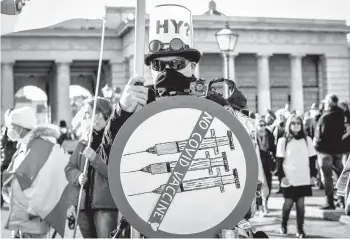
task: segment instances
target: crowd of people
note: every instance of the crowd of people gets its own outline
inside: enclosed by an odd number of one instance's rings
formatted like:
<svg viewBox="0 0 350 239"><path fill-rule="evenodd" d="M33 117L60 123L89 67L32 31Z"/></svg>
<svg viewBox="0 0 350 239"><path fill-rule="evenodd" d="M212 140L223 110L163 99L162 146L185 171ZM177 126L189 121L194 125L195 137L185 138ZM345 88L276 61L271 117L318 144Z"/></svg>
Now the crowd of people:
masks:
<svg viewBox="0 0 350 239"><path fill-rule="evenodd" d="M92 100L85 102L83 117L75 122L79 127L78 132L71 134L66 123L62 121L59 125L36 125L36 117L31 108L26 107L10 110L5 114L5 126L2 141L3 154L2 173L6 170L12 177L4 181L2 196L10 206L8 219L4 224L6 229L20 232L20 237L35 238L45 238L51 225L30 206L14 172L27 157L45 157L45 149L63 144L68 139L74 139L75 133L79 136L78 143L61 173L70 186L74 186L72 203L79 215L78 225L84 238L108 238L118 225L118 210L110 192L108 180L108 168L109 156L113 142L119 130L134 112L161 97L184 96L198 97L191 90L191 83L198 81L195 75L197 64L201 57L201 53L192 47L192 34L184 30L169 31L159 34L155 34L156 21L150 22L149 51L145 56L144 62L152 71L153 85L145 86L146 79L142 76L132 76L125 86L119 101L113 109L110 100L98 97L96 101ZM343 159L347 158L349 148L349 109L347 104L339 103L336 95L328 95L317 110L314 105L305 115L284 109L275 112L269 111L265 116L257 118L257 141L260 152L260 157L267 184L271 193L273 173L278 176L280 183L280 191L285 199L282 218L281 233L287 233L287 225L291 208L295 202L297 210L298 237L305 237L303 226L305 208L304 198L312 195L311 186L319 174L324 187L326 199L323 209L333 209L337 206L344 207L344 199L340 198L334 204L333 167L339 176L343 168ZM232 81L231 95L227 98L217 92L208 90L203 97L232 112L236 110L250 116L247 106L247 99ZM269 193L256 201L258 208L267 214ZM175 8L184 10L180 5L161 5L156 7L164 15L164 8L173 13ZM245 217L248 221L254 214L250 210ZM188 19L184 19L191 25L192 17L188 11ZM84 188L81 198L79 194L80 188ZM93 106L95 102L96 110L93 116ZM252 207L255 208L255 202L253 198ZM48 177L40 180L49 180L52 178ZM235 224L228 230L234 230ZM81 204L78 209L79 199ZM88 165L86 173L85 165Z"/></svg>
<svg viewBox="0 0 350 239"><path fill-rule="evenodd" d="M312 185L325 190L325 204L321 209L345 208L344 197L339 197L334 201L334 173L339 177L349 156L350 114L349 107L346 102L339 102L336 95L329 94L320 104L318 108L313 104L308 112L303 114L286 109L280 109L274 113L269 109L264 117L257 115L256 122L257 142L260 152L260 157L269 193L257 199L257 208L262 217L269 213L268 200L271 193L273 176L277 176L279 180L279 189L275 193L282 193L285 199L282 210L282 218L281 233L286 234L289 215L294 203L296 204L298 237L302 238L306 236L303 229L305 209L304 198L312 195ZM114 203L108 187L108 181L107 164L101 160L96 160L96 152L100 148L103 141L110 141L111 135L115 136L116 133L110 124L120 127L119 123L113 124L113 108L108 100L99 97L96 104L93 139L90 148L86 149L88 138L89 121L91 125L93 100L89 100L86 104L85 116L81 124L86 131L80 135L79 142L65 170L68 181L76 187L77 195L81 184L85 188L80 211L79 227L84 238L108 237L110 232L117 227L118 211ZM19 157L26 138L36 129L34 113L28 108L21 108L7 111L5 117L8 123L3 129L1 142L2 150L2 156L1 173L6 170L15 157ZM51 129L36 135L53 141L61 145L66 140L74 139L74 134L68 128L66 122L62 121L58 126L51 125ZM90 160L90 166L87 174L83 174L85 160ZM34 235L39 235L48 227L41 222L40 226L43 231L35 231ZM125 111L123 115L127 118L129 114ZM78 206L78 200L75 200L74 206ZM14 229L9 222L8 227ZM109 131L105 132L107 125ZM3 196L0 203L3 204Z"/></svg>
<svg viewBox="0 0 350 239"><path fill-rule="evenodd" d="M349 125L350 115L349 106L347 102L339 102L338 97L333 94L328 94L318 107L314 103L311 107L310 110L303 114L301 112L289 111L288 106L275 112L268 110L266 115L257 118L257 140L260 151L260 158L264 171L267 184L271 193L273 175L277 176L279 181L279 190L275 193L282 193L285 199L283 207L281 234L287 234L287 223L291 209L294 203L296 204L298 237L306 237L303 228L305 208L304 203L304 198L308 196L312 196L312 186L317 186L325 191L325 204L320 208L323 210L335 209L336 207L345 208L345 204L344 197L338 197L335 201L334 185L335 175L338 178L342 172L345 164L349 157L350 147L350 123ZM263 195L262 199L257 204L261 217L268 213L268 202L269 195Z"/></svg>

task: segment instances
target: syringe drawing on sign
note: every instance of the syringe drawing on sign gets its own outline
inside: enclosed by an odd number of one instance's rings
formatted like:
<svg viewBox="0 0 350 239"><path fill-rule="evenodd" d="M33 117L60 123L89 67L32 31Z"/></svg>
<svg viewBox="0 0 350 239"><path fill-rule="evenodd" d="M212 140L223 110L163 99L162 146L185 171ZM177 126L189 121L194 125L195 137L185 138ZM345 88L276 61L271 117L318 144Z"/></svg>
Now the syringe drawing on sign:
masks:
<svg viewBox="0 0 350 239"><path fill-rule="evenodd" d="M157 156L161 156L161 155L181 153L184 149L188 141L189 140L183 140L179 141L173 141L171 142L159 143L143 151L125 154L122 156L125 156L142 153L146 153L157 154ZM210 129L211 135L211 137L204 138L203 141L198 150L210 149L214 149L214 153L215 155L219 154L219 147L222 146L229 146L231 151L235 149L233 141L232 132L233 131L228 130L227 132L227 136L217 137L216 136L215 131L214 129Z"/></svg>
<svg viewBox="0 0 350 239"><path fill-rule="evenodd" d="M217 157L211 158L210 159L210 155L209 151L205 151L206 156L205 158L201 158L193 159L189 168L189 171L203 170L208 169L209 171L209 175L213 175L213 168L220 167L224 167L225 172L229 172L229 166L227 158L226 152L222 152L222 155ZM158 174L168 173L172 172L176 165L177 161L171 161L169 162L163 162L150 164L138 170L130 171L126 172L122 172L122 174L128 173L141 172L149 173L153 175Z"/></svg>
<svg viewBox="0 0 350 239"><path fill-rule="evenodd" d="M217 173L217 176L198 178L199 179L184 180L181 184L180 182L180 187L178 188L177 193L190 192L190 191L203 190L209 189L211 188L220 187L221 194L225 192L224 187L225 185L234 184L235 184L237 189L239 189L240 185L238 173L236 168L232 170L232 174L225 175L221 175L221 172L219 168L216 169ZM128 195L129 196L135 196L152 193L157 194L161 194L165 186L164 184L151 191L147 192L139 193Z"/></svg>

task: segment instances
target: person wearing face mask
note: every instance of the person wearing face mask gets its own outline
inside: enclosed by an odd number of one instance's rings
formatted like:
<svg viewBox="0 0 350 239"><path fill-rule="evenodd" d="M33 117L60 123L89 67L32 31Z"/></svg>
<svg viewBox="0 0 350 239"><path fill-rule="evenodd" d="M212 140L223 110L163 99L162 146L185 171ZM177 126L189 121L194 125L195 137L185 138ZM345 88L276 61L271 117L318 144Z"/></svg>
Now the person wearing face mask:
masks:
<svg viewBox="0 0 350 239"><path fill-rule="evenodd" d="M142 107L152 102L164 97L181 96L188 96L199 97L194 87L199 80L195 76L196 67L201 57L201 53L192 47L192 19L191 12L185 7L178 5L167 4L156 6L150 15L149 39L148 52L145 56L144 61L145 65L149 67L152 74L153 81L150 85L143 76L133 76L126 85L118 103L114 110L110 119L107 124L101 144L97 151L90 148L85 156L89 158L95 158L97 153L108 165L109 156L114 139L122 126L128 119L133 114ZM231 94L227 99L215 92L211 92L203 95L207 99L213 101L228 109L242 110L247 108L247 100L243 93L241 92L232 83ZM174 8L184 14L175 14ZM255 216L248 213L250 217Z"/></svg>
<svg viewBox="0 0 350 239"><path fill-rule="evenodd" d="M278 173L281 180L282 193L285 200L283 205L281 231L282 234L287 234L287 225L290 213L294 203L296 204L297 218L297 237L302 238L306 237L303 227L305 210L304 199L307 196L312 196L312 190L311 186L316 180L316 176L317 172L315 163L317 156L310 137L305 134L301 117L294 114L291 114L286 122L285 135L278 140L276 154L278 165Z"/></svg>
<svg viewBox="0 0 350 239"><path fill-rule="evenodd" d="M32 199L28 197L22 189L21 185L17 177L16 170L22 166L22 162L30 162L35 163L44 161L48 158L53 158L57 157L52 149L60 135L58 127L54 125L36 125L36 118L30 106L12 110L6 120L6 125L8 129L7 134L9 139L19 144L17 151L13 156L13 159L6 172L9 184L3 191L8 193L9 205L10 205L9 214L4 227L9 230L18 230L23 237L34 238L41 238L46 237L50 227L48 223L40 217L36 210L34 209ZM35 182L39 183L40 177L37 177ZM26 176L22 174L22 179Z"/></svg>
<svg viewBox="0 0 350 239"><path fill-rule="evenodd" d="M185 28L175 28L172 22L168 18L174 15L172 9L178 8L190 15L191 14L189 10L183 6L167 4L168 5L157 5L151 15L151 22L149 30L149 50L144 59L145 65L149 67L151 71L153 80L152 84L146 86L146 79L142 76L133 76L126 85L122 94L119 102L115 108L107 125L101 146L98 152L104 161L108 162L109 153L114 139L119 130L127 119L140 108L160 98L173 96L186 95L190 96L195 94L191 86L197 79L195 75L196 66L201 57L201 53L196 49L192 48L192 34L187 32ZM206 95L206 98L215 102L225 107L235 106L241 109L247 108L247 100L243 93L234 87L232 95L229 98L232 102L217 93L212 92ZM163 25L158 24L160 18L162 18ZM95 152L91 152L91 157L95 157ZM187 24L192 25L191 20ZM181 26L185 25L183 20ZM189 15L188 19L193 19Z"/></svg>
<svg viewBox="0 0 350 239"><path fill-rule="evenodd" d="M96 103L96 112L92 123L93 99L89 101L84 108L85 115L81 123L81 130L83 134L65 169L66 176L69 182L75 186L76 192L74 206L77 207L80 187L82 184L84 188L80 209L78 223L81 233L84 238L108 238L111 231L117 227L117 223L118 211L112 198L108 184L108 172L107 165L97 154L95 158L85 157L85 150L87 146L89 133L92 124L94 131L92 135L91 149L96 151L100 145L106 125L112 112L112 108L109 100L99 97ZM89 166L86 176L84 173L85 160L89 160Z"/></svg>

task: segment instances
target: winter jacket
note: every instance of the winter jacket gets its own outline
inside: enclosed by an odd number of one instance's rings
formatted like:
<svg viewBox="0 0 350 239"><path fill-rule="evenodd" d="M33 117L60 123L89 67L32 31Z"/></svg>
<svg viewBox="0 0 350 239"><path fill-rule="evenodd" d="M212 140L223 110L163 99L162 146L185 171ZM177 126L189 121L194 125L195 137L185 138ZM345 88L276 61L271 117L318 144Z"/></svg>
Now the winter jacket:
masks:
<svg viewBox="0 0 350 239"><path fill-rule="evenodd" d="M88 190L83 190L82 200L80 209L86 209L86 203L91 203L90 207L94 209L113 209L117 207L114 202L109 189L108 178L108 168L106 163L102 161L100 156L98 154L95 159L90 163L92 179L87 185L89 185ZM78 206L78 201L80 186L78 179L83 172L86 159L82 154L85 149L87 145L87 141L80 141L77 146L71 157L69 162L65 169L66 176L69 182L75 186L76 192L74 206ZM89 197L90 202L86 202L86 192L89 192L88 199Z"/></svg>
<svg viewBox="0 0 350 239"><path fill-rule="evenodd" d="M259 150L260 158L266 168L269 168L269 171L272 171L273 167L273 160L272 156L275 157L276 151L276 146L274 143L274 137L272 133L267 129L265 129L266 133L264 137L265 137L266 143L268 145L261 145L263 141L260 141L259 135L257 135L257 141L259 148ZM265 171L265 175L267 172L268 171Z"/></svg>
<svg viewBox="0 0 350 239"><path fill-rule="evenodd" d="M22 139L19 147L13 158L13 161L6 172L7 180L6 178L7 185L4 185L4 193L8 192L8 197L3 197L9 199L9 212L7 220L5 224L5 229L12 230L19 230L25 233L42 235L48 233L49 229L49 225L39 217L35 211L29 206L31 205L28 198L24 194L14 173L28 153L41 154L37 147L32 146L42 142L42 140L49 141L55 143L60 134L58 127L51 125L44 125L42 126L38 126L32 130Z"/></svg>
<svg viewBox="0 0 350 239"><path fill-rule="evenodd" d="M330 154L338 154L344 152L344 147L343 143L342 138L345 132L344 117L344 112L338 107L337 107L325 112L320 118L317 124L315 135L315 149L319 152Z"/></svg>

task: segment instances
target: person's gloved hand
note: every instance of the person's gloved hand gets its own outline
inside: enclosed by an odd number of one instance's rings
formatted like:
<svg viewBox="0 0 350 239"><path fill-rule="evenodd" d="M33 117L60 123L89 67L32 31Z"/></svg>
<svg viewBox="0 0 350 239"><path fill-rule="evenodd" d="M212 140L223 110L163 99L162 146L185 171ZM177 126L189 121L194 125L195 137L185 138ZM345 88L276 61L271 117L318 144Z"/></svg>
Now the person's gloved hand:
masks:
<svg viewBox="0 0 350 239"><path fill-rule="evenodd" d="M87 174L86 176L83 172L79 177L78 180L80 185L84 185L88 180Z"/></svg>
<svg viewBox="0 0 350 239"><path fill-rule="evenodd" d="M121 96L120 101L119 103L122 110L131 113L135 112L138 107L138 105L144 106L147 104L148 96L148 88L144 86L143 85L146 80L141 76L133 76L129 81L125 87L125 88ZM141 85L137 85L137 83L141 84Z"/></svg>
<svg viewBox="0 0 350 239"><path fill-rule="evenodd" d="M83 152L83 155L90 161L92 162L95 158L97 154L92 148L88 147L87 146Z"/></svg>

